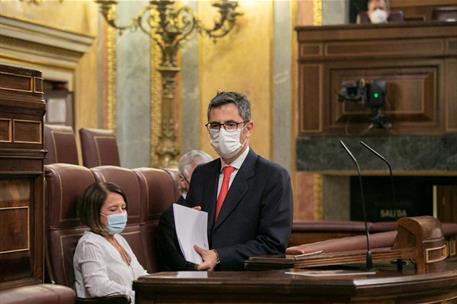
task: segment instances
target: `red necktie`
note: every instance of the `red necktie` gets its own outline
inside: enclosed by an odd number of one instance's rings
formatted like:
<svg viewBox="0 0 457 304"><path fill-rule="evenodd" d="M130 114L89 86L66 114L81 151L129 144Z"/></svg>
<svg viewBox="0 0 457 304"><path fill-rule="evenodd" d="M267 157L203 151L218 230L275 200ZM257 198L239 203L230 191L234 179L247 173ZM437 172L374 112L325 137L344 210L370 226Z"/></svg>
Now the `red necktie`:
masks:
<svg viewBox="0 0 457 304"><path fill-rule="evenodd" d="M223 168L223 179L219 195L217 200L216 209L216 219L218 218L220 211L226 196L228 192L229 186L230 177L233 172L235 168L230 166L227 166Z"/></svg>

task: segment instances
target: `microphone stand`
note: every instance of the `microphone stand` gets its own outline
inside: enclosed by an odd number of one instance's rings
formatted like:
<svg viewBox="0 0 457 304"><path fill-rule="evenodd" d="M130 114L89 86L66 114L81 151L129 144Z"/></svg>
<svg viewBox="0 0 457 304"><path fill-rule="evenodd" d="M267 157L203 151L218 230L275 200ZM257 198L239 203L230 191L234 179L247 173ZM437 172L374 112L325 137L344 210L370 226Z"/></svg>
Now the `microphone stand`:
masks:
<svg viewBox="0 0 457 304"><path fill-rule="evenodd" d="M393 176L392 169L390 162L385 159L380 153L375 150L370 146L363 141L360 141L360 144L363 146L377 157L383 161L388 167L389 171L391 184L392 198L392 202L394 206L397 206L396 202L396 198L394 182ZM400 271L403 269L403 262L401 259L397 259L396 263L397 265L397 270Z"/></svg>
<svg viewBox="0 0 457 304"><path fill-rule="evenodd" d="M394 182L393 177L391 164L379 153L370 146L363 141L359 141L361 142L359 143L371 152L380 159L388 166L390 176L392 195L392 201L395 207L396 205L396 199Z"/></svg>
<svg viewBox="0 0 457 304"><path fill-rule="evenodd" d="M369 231L367 221L367 217L365 197L364 192L360 167L357 160L342 140L339 140L340 143L350 157L354 163L356 167L359 179L361 196L362 204L362 210L364 218L365 229L366 239L366 245L367 249L366 256L366 270L368 271L373 269L373 263L369 240Z"/></svg>

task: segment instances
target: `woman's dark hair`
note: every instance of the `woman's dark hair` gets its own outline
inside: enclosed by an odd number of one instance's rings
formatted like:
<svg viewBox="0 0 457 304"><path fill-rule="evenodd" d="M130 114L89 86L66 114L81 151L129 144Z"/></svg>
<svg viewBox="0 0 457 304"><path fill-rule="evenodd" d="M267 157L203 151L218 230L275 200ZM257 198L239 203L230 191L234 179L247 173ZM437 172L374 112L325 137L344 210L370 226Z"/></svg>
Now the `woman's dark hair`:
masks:
<svg viewBox="0 0 457 304"><path fill-rule="evenodd" d="M126 205L128 205L126 197L124 193L116 184L109 182L96 182L87 187L78 202L78 210L77 208L78 215L82 224L86 225L90 228L92 232L102 235L107 234L105 226L101 223L100 218L100 212L103 205L109 193L116 193L122 196Z"/></svg>

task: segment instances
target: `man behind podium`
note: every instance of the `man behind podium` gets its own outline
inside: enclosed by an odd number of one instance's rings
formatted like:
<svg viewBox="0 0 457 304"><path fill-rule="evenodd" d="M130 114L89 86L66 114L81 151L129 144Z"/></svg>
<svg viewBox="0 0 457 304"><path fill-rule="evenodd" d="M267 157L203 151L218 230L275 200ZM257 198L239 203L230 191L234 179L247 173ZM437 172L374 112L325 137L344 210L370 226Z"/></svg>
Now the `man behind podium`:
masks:
<svg viewBox="0 0 457 304"><path fill-rule="evenodd" d="M400 16L390 15L390 5L389 0L368 0L367 5L367 11L358 14L357 19L357 23L368 23L379 24L386 23L390 21L401 21L397 20ZM390 20L392 16L394 20Z"/></svg>
<svg viewBox="0 0 457 304"><path fill-rule="evenodd" d="M253 131L253 124L249 102L245 96L235 92L219 92L209 103L207 115L208 119L207 127L213 149L217 152L220 158L196 168L193 173L189 192L186 201L192 206L201 206L202 210L208 212L208 236L210 251L196 246L194 248L201 256L203 261L196 269L201 270L241 270L244 266L244 261L253 256L283 253L287 245L292 223L292 195L289 175L284 168L257 155L249 146L249 138Z"/></svg>

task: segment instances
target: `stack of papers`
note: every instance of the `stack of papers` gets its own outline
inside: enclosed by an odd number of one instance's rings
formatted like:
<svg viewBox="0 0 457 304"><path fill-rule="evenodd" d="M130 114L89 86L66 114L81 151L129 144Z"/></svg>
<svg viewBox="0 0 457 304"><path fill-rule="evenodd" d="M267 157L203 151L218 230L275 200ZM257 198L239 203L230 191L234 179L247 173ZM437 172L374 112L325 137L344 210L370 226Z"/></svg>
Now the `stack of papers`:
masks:
<svg viewBox="0 0 457 304"><path fill-rule="evenodd" d="M207 224L208 216L207 212L201 211L183 206L178 204L173 204L174 217L175 221L176 232L180 248L186 260L187 261L196 264L202 264L202 257L194 250L194 244L204 249L209 249L207 234Z"/></svg>

